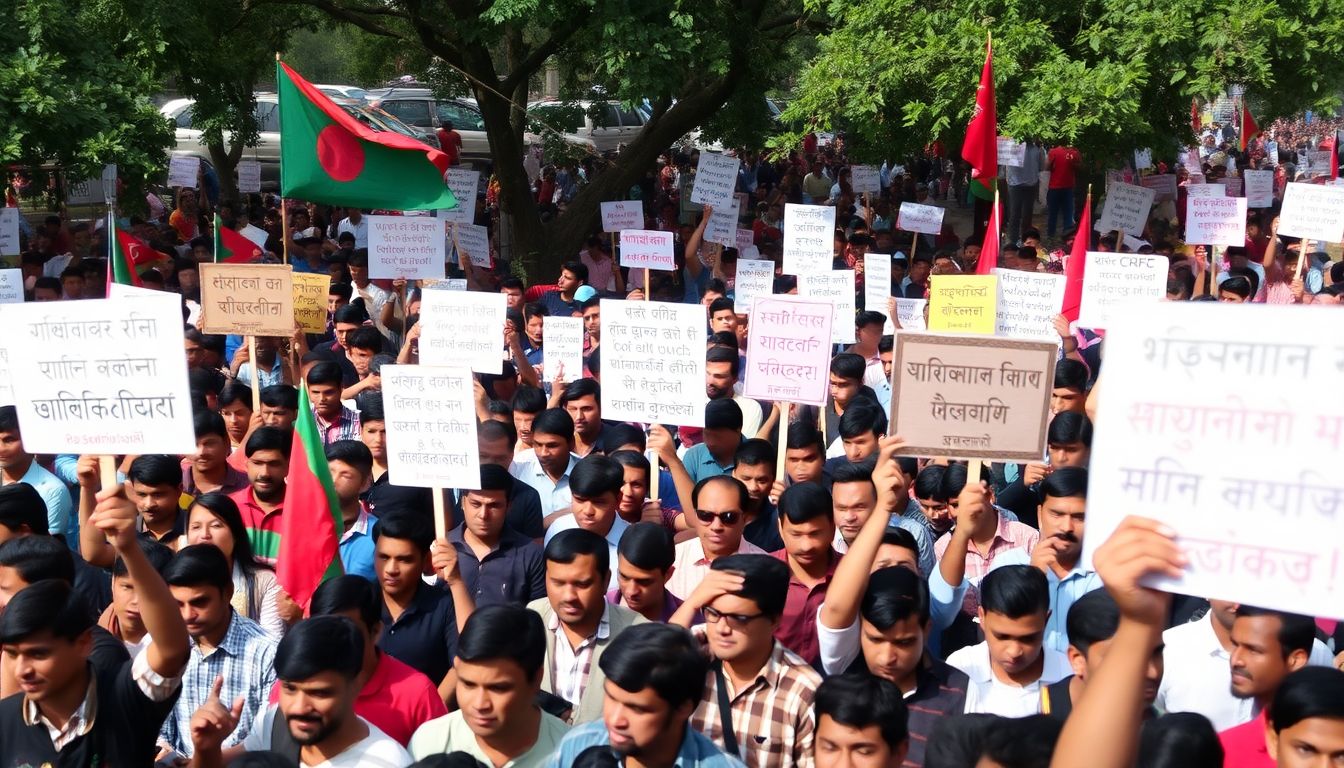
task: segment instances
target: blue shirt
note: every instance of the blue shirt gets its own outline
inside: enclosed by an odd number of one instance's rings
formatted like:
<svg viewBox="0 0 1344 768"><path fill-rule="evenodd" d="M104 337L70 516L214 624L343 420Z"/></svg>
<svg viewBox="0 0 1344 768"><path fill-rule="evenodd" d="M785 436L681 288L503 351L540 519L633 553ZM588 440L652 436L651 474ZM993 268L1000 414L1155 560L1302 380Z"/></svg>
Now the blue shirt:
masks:
<svg viewBox="0 0 1344 768"><path fill-rule="evenodd" d="M372 532L377 522L377 518L370 514L366 506L350 528L343 533L339 546L340 556L345 574L361 576L371 582L378 583L375 569L375 542L372 536Z"/></svg>
<svg viewBox="0 0 1344 768"><path fill-rule="evenodd" d="M78 518L74 514L72 497L66 485L53 474L38 464L34 458L28 470L19 481L33 487L44 500L46 507L49 533L60 538L67 534L73 517L75 531L78 527Z"/></svg>
<svg viewBox="0 0 1344 768"><path fill-rule="evenodd" d="M448 539L457 551L462 580L472 594L477 607L495 604L524 605L532 600L545 596L545 564L542 547L531 539L505 525L496 547L479 560L464 538L464 523L459 523L448 535Z"/></svg>
<svg viewBox="0 0 1344 768"><path fill-rule="evenodd" d="M724 754L715 743L699 732L683 724L685 734L674 764L680 768L743 768L743 763L736 758ZM573 765L578 755L589 747L611 744L605 723L599 719L574 728L565 737L548 764L548 768L566 768Z"/></svg>
<svg viewBox="0 0 1344 768"><path fill-rule="evenodd" d="M705 478L730 474L736 463L730 459L728 464L721 464L712 456L704 443L700 443L688 449L682 458L683 463L693 482L697 483Z"/></svg>
<svg viewBox="0 0 1344 768"><path fill-rule="evenodd" d="M384 601L382 612L383 631L378 643L379 648L393 657L425 674L437 686L451 668L455 656L458 636L453 602L448 591L420 582L412 602L394 623Z"/></svg>

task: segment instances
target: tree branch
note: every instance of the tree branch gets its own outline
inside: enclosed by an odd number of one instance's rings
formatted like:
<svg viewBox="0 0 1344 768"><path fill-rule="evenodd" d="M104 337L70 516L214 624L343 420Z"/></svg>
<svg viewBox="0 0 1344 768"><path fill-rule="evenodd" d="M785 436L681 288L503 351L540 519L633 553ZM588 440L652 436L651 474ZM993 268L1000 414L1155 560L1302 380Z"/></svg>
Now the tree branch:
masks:
<svg viewBox="0 0 1344 768"><path fill-rule="evenodd" d="M372 34L395 39L404 39L403 35L365 17L367 15L377 15L407 19L406 15L390 8L379 8L367 7L349 8L327 0L250 0L244 6L245 11L251 6L267 4L278 5L304 5L313 7L323 11L332 17L344 21Z"/></svg>
<svg viewBox="0 0 1344 768"><path fill-rule="evenodd" d="M508 73L502 82L500 90L506 92L512 91L520 81L525 82L530 79L531 75L537 70L588 21L592 10L587 10L569 17L552 31L551 35L544 41L538 45L516 66Z"/></svg>

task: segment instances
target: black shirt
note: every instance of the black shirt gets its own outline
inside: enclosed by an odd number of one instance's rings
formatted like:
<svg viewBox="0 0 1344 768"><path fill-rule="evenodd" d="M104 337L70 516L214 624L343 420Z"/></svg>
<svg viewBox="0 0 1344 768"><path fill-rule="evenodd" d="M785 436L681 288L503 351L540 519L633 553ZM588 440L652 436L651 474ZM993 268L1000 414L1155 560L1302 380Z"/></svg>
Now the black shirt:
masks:
<svg viewBox="0 0 1344 768"><path fill-rule="evenodd" d="M458 637L454 607L451 595L443 589L420 582L415 597L394 623L384 601L382 613L383 631L377 647L395 658L425 674L437 686L451 668Z"/></svg>
<svg viewBox="0 0 1344 768"><path fill-rule="evenodd" d="M460 523L449 533L448 538L457 551L461 576L468 590L472 592L476 605L508 604L524 606L532 600L545 596L545 563L542 548L536 542L504 525L498 546L480 561L464 538L464 524Z"/></svg>

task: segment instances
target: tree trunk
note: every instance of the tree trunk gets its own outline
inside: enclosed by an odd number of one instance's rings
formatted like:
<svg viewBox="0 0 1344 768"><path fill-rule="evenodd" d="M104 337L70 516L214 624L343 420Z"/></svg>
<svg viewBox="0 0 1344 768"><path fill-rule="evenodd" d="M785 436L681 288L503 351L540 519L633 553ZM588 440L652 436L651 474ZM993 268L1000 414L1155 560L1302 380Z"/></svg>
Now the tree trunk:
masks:
<svg viewBox="0 0 1344 768"><path fill-rule="evenodd" d="M237 202L239 198L236 169L241 156L242 146L231 147L227 152L221 144L208 144L207 148L220 185L220 200Z"/></svg>

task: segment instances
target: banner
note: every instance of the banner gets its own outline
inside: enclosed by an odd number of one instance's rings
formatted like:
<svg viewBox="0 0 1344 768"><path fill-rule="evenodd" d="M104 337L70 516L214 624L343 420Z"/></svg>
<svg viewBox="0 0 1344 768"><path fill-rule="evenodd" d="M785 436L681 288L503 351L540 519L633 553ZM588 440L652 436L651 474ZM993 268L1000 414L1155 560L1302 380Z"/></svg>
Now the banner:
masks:
<svg viewBox="0 0 1344 768"><path fill-rule="evenodd" d="M388 480L403 487L474 489L481 487L473 381L471 372L464 368L440 367L420 365L384 365L380 371L385 416Z"/></svg>
<svg viewBox="0 0 1344 768"><path fill-rule="evenodd" d="M294 333L295 316L293 302L292 269L287 265L203 263L199 265L201 295L200 331L210 334L272 336L288 338Z"/></svg>
<svg viewBox="0 0 1344 768"><path fill-rule="evenodd" d="M833 308L827 303L790 296L760 296L753 302L750 315L747 357L743 394L747 397L773 402L783 401L825 407L829 394L830 339L833 335Z"/></svg>
<svg viewBox="0 0 1344 768"><path fill-rule="evenodd" d="M995 275L935 275L930 278L929 293L929 331L949 331L993 336L995 329L997 292Z"/></svg>
<svg viewBox="0 0 1344 768"><path fill-rule="evenodd" d="M1148 305L1164 300L1169 263L1164 255L1123 254L1106 252L1088 252L1078 322L1079 327L1095 329L1107 329L1115 318L1125 316L1127 305L1144 304L1138 311L1148 311ZM1129 313L1136 311L1130 306Z"/></svg>
<svg viewBox="0 0 1344 768"><path fill-rule="evenodd" d="M704 306L650 301L602 300L600 313L602 362L602 412L605 419L640 423L703 427L706 401L706 312Z"/></svg>

